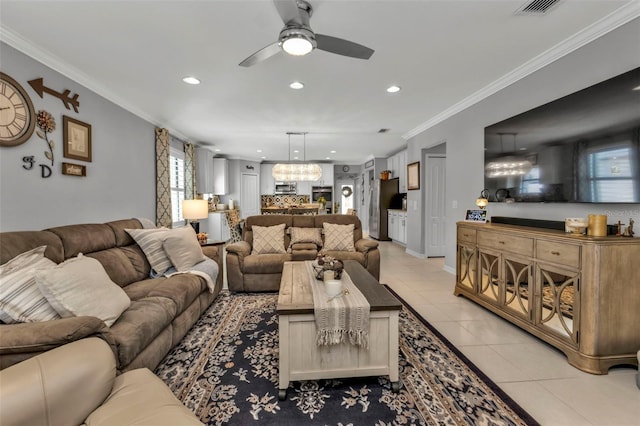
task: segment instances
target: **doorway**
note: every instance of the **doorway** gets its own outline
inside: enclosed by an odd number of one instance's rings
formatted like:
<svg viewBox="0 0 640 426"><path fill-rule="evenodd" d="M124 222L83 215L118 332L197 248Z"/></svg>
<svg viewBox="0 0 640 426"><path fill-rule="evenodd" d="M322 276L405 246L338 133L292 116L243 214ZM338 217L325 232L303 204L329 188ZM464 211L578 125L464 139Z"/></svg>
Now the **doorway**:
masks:
<svg viewBox="0 0 640 426"><path fill-rule="evenodd" d="M258 177L258 174L242 173L241 178L240 199L241 217L244 218L260 214L260 201Z"/></svg>
<svg viewBox="0 0 640 426"><path fill-rule="evenodd" d="M355 199L354 193L355 193L353 184L343 184L340 189L341 199L341 209L340 214L346 214L350 209L354 209L354 197Z"/></svg>
<svg viewBox="0 0 640 426"><path fill-rule="evenodd" d="M425 255L428 257L442 257L446 255L445 241L446 210L445 199L446 157L441 155L425 154L425 161L426 169L425 176L426 180L425 184L425 233L424 237L425 245Z"/></svg>

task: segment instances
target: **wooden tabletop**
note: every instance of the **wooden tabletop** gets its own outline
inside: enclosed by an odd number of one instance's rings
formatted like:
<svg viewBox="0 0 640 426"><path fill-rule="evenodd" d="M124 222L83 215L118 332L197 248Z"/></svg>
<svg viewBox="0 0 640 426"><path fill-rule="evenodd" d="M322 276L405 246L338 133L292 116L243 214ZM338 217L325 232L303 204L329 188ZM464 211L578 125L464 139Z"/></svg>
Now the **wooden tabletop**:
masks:
<svg viewBox="0 0 640 426"><path fill-rule="evenodd" d="M309 281L311 279L303 262L285 262L283 269L277 308L278 314L306 314L314 312L313 293ZM350 276L354 284L362 293L369 302L371 311L400 310L402 306L400 302L365 269L359 262L352 260L344 260L344 269Z"/></svg>

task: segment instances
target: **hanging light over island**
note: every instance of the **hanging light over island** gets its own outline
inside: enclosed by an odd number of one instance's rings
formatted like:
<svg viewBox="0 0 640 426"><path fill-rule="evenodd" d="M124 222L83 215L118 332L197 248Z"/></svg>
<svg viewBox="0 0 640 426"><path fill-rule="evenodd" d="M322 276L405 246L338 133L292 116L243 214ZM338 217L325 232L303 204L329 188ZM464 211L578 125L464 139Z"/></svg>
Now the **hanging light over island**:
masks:
<svg viewBox="0 0 640 426"><path fill-rule="evenodd" d="M277 163L273 168L272 175L276 181L317 181L321 179L322 175L322 170L319 164L306 163L306 133L287 132L289 145L289 163ZM291 135L303 135L303 143L304 153L303 155L304 161L300 162L291 162Z"/></svg>

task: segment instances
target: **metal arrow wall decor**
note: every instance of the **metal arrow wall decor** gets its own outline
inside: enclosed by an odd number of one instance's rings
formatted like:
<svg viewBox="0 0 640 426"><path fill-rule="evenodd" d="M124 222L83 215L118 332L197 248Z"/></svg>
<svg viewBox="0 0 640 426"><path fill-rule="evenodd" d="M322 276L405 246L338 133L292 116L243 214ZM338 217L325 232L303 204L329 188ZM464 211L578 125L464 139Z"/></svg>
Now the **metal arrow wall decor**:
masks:
<svg viewBox="0 0 640 426"><path fill-rule="evenodd" d="M43 78L40 78L28 81L29 84L33 89L42 99L43 93L47 93L60 99L63 103L66 109L71 109L70 106L73 107L74 111L78 114L79 103L78 99L79 95L74 93L73 97L70 97L70 90L66 89L61 93L54 90L48 87L44 86Z"/></svg>

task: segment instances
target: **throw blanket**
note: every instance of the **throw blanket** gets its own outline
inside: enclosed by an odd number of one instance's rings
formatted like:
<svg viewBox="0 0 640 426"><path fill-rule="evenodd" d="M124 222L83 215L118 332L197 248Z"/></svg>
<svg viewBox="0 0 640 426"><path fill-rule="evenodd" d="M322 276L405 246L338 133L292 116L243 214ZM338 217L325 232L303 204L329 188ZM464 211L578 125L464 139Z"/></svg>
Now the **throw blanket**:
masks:
<svg viewBox="0 0 640 426"><path fill-rule="evenodd" d="M165 272L164 276L169 277L176 274L184 273L188 273L192 274L197 275L205 279L208 288L210 293L214 293L216 279L219 272L218 264L213 260L208 258L193 266L191 270L182 272L178 272L173 266Z"/></svg>
<svg viewBox="0 0 640 426"><path fill-rule="evenodd" d="M347 294L342 294L330 300L325 290L324 282L316 279L311 261L305 261L305 264L313 292L314 312L317 331L316 340L317 345L328 345L339 344L345 341L347 337L350 343L368 350L369 346L369 326L370 306L367 300L353 282L347 273L343 271L341 280L344 289L349 290Z"/></svg>

